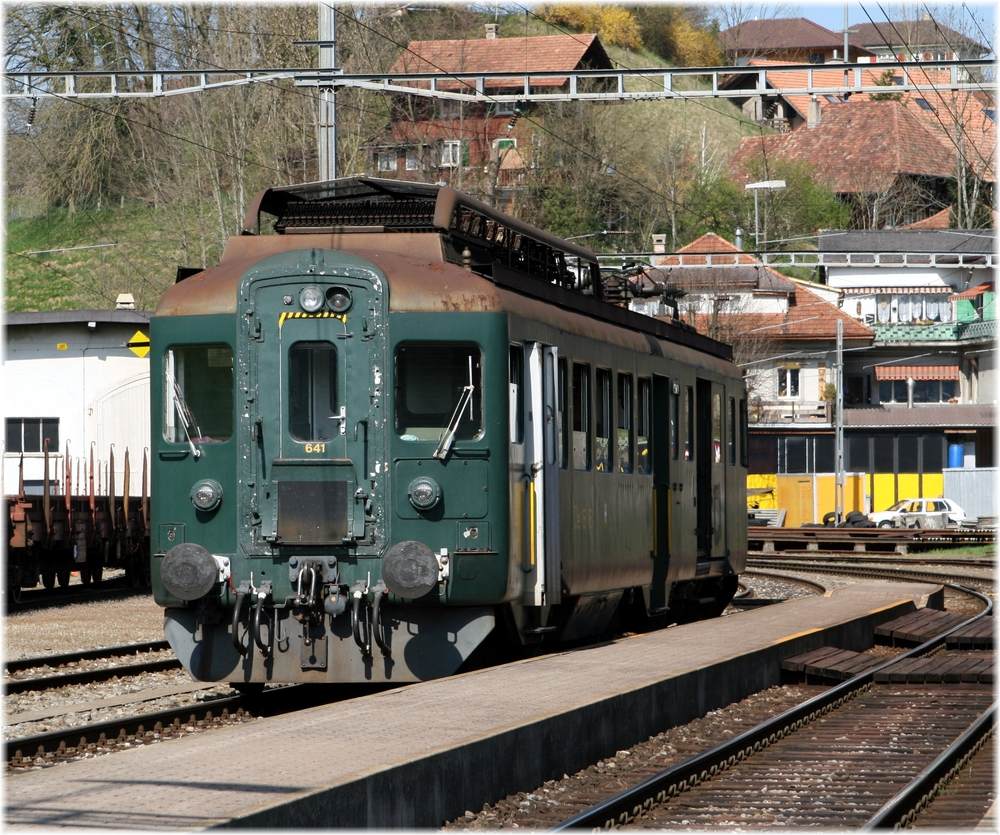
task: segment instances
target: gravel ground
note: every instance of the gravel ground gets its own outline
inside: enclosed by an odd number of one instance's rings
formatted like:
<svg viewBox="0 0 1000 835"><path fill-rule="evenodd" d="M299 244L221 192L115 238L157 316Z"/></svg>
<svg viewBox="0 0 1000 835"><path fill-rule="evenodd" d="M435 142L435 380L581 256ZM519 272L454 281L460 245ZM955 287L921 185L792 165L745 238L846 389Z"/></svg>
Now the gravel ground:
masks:
<svg viewBox="0 0 1000 835"><path fill-rule="evenodd" d="M791 685L773 687L685 724L659 734L569 776L547 782L533 791L513 794L493 804L488 804L478 813L467 811L464 816L446 824L444 829L477 830L516 828L551 828L555 816L563 819L593 804L596 800L636 784L658 770L704 750L827 689L820 686Z"/></svg>
<svg viewBox="0 0 1000 835"><path fill-rule="evenodd" d="M4 675L4 681L11 681L61 675L72 673L110 668L134 664L170 659L175 658L173 652L168 649L145 652L138 652L127 655L120 655L107 658L83 659L72 663L56 666L44 664Z"/></svg>
<svg viewBox="0 0 1000 835"><path fill-rule="evenodd" d="M6 659L18 659L143 641L163 639L163 610L154 603L151 596L137 595L113 600L73 603L49 608L21 611L6 615L4 619L4 650Z"/></svg>
<svg viewBox="0 0 1000 835"><path fill-rule="evenodd" d="M819 593L817 589L791 580L787 580L772 576L765 576L749 573L741 575L740 580L743 585L753 590L753 596L762 599L789 599L814 596Z"/></svg>

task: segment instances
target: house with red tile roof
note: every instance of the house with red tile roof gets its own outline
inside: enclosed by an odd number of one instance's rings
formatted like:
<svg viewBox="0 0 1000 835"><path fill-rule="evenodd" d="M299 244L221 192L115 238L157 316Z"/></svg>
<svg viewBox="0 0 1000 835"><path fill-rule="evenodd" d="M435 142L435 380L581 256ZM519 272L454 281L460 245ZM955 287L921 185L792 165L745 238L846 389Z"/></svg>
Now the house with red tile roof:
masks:
<svg viewBox="0 0 1000 835"><path fill-rule="evenodd" d="M629 306L640 312L653 313L658 295L677 299L678 316L701 332L733 344L735 361L745 367L752 421L758 425L830 426L830 408L824 397L826 384L832 381L832 359L838 321L842 322L845 344L857 349L872 344L873 331L826 299L828 288L786 277L715 233L707 233L675 252L655 259L634 282L638 297Z"/></svg>
<svg viewBox="0 0 1000 835"><path fill-rule="evenodd" d="M721 46L732 63L740 63L749 58L766 57L790 62L822 64L834 60L843 60L843 34L832 31L805 17L749 20L724 30L718 36ZM849 34L849 60L854 61L861 57L871 57L873 53L861 46L857 39Z"/></svg>
<svg viewBox="0 0 1000 835"><path fill-rule="evenodd" d="M857 43L876 55L877 60L961 60L978 58L988 54L992 50L970 37L958 32L939 21L932 20L929 15L916 20L903 20L875 23L870 22L854 24L850 28L853 43Z"/></svg>
<svg viewBox="0 0 1000 835"><path fill-rule="evenodd" d="M530 134L518 120L530 106L507 101L487 104L470 103L453 100L401 96L392 102L391 119L383 134L368 146L374 172L380 177L447 182L473 194L493 196L504 202L504 194L517 187L530 161ZM495 25L487 25L487 37L478 39L410 41L388 72L403 74L427 72L489 72L509 69L530 72L609 68L613 66L597 34L566 34L526 37L497 37ZM523 79L492 78L484 93L509 95L523 89ZM556 76L533 80L532 88L566 88L569 78ZM460 92L467 81L438 81L438 90ZM412 86L426 86L430 83L407 82Z"/></svg>
<svg viewBox="0 0 1000 835"><path fill-rule="evenodd" d="M819 183L823 183L853 208L855 228L873 228L905 225L931 216L950 204L957 168L956 141L937 125L937 130L920 111L920 106L905 101L852 100L825 107L820 124L784 133L744 138L730 162L730 174L739 181L748 182L759 176L766 163L778 160L806 165ZM993 183L992 153L980 160L987 152L971 140L971 132L962 132L959 137L968 149L966 157L973 172L986 183ZM990 134L983 125L982 138Z"/></svg>

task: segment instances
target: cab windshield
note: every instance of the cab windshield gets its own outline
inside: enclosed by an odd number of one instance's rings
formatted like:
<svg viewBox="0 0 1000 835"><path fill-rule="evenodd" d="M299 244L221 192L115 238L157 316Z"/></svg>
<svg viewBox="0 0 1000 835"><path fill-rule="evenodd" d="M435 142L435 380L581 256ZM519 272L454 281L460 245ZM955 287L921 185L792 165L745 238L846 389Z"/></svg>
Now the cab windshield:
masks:
<svg viewBox="0 0 1000 835"><path fill-rule="evenodd" d="M480 352L478 346L463 344L408 343L397 347L395 368L395 425L401 440L441 442L450 425L454 432L454 439L470 439L478 437L482 430L482 397Z"/></svg>
<svg viewBox="0 0 1000 835"><path fill-rule="evenodd" d="M213 344L171 346L164 356L163 437L167 442L201 444L222 442L231 438L233 431L233 355L230 346Z"/></svg>

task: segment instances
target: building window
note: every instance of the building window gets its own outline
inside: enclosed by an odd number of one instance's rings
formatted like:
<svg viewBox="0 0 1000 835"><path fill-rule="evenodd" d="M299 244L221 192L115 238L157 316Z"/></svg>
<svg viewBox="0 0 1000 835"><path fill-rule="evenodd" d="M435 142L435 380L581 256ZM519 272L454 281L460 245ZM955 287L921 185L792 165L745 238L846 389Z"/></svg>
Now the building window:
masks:
<svg viewBox="0 0 1000 835"><path fill-rule="evenodd" d="M49 451L54 452L58 451L59 445L59 418L26 418L15 417L6 419L6 453L29 453L44 452L46 440Z"/></svg>
<svg viewBox="0 0 1000 835"><path fill-rule="evenodd" d="M512 115L516 112L516 102L506 100L504 101L498 101L493 104L493 115L497 116Z"/></svg>
<svg viewBox="0 0 1000 835"><path fill-rule="evenodd" d="M458 167L461 161L461 156L462 144L460 140L447 140L442 142L441 149L441 167Z"/></svg>
<svg viewBox="0 0 1000 835"><path fill-rule="evenodd" d="M379 172L392 172L396 170L397 166L397 160L395 151L381 151L377 153L377 168Z"/></svg>
<svg viewBox="0 0 1000 835"><path fill-rule="evenodd" d="M407 148L405 155L405 170L409 171L420 170L422 167L420 157L420 148Z"/></svg>
<svg viewBox="0 0 1000 835"><path fill-rule="evenodd" d="M462 102L458 100L448 99L442 99L438 101L438 111L440 118L459 118L461 115L461 108Z"/></svg>
<svg viewBox="0 0 1000 835"><path fill-rule="evenodd" d="M778 377L778 391L779 397L788 398L799 398L799 379L800 373L798 368L784 367L777 369Z"/></svg>
<svg viewBox="0 0 1000 835"><path fill-rule="evenodd" d="M881 381L879 384L879 399L880 403L889 403L904 404L908 403L907 380L896 380L894 381Z"/></svg>

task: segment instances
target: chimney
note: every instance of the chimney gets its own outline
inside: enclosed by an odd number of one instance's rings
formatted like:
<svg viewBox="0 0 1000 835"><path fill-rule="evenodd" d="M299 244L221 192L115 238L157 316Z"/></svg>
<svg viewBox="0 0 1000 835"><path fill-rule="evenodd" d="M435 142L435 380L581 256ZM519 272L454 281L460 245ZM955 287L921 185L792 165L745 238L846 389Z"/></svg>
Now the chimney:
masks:
<svg viewBox="0 0 1000 835"><path fill-rule="evenodd" d="M485 23L486 39L491 39L489 40L497 39L497 35L498 25L495 23Z"/></svg>
<svg viewBox="0 0 1000 835"><path fill-rule="evenodd" d="M735 245L738 249L742 250L743 246L743 228L738 226L735 230Z"/></svg>
<svg viewBox="0 0 1000 835"><path fill-rule="evenodd" d="M652 234L653 252L656 253L664 253L667 251L666 246L666 234Z"/></svg>
<svg viewBox="0 0 1000 835"><path fill-rule="evenodd" d="M819 102L817 97L813 95L810 100L808 108L807 128L815 128L820 124L821 118L821 111Z"/></svg>
<svg viewBox="0 0 1000 835"><path fill-rule="evenodd" d="M117 295L115 306L115 310L134 310L136 307L134 297L131 293L122 293Z"/></svg>

